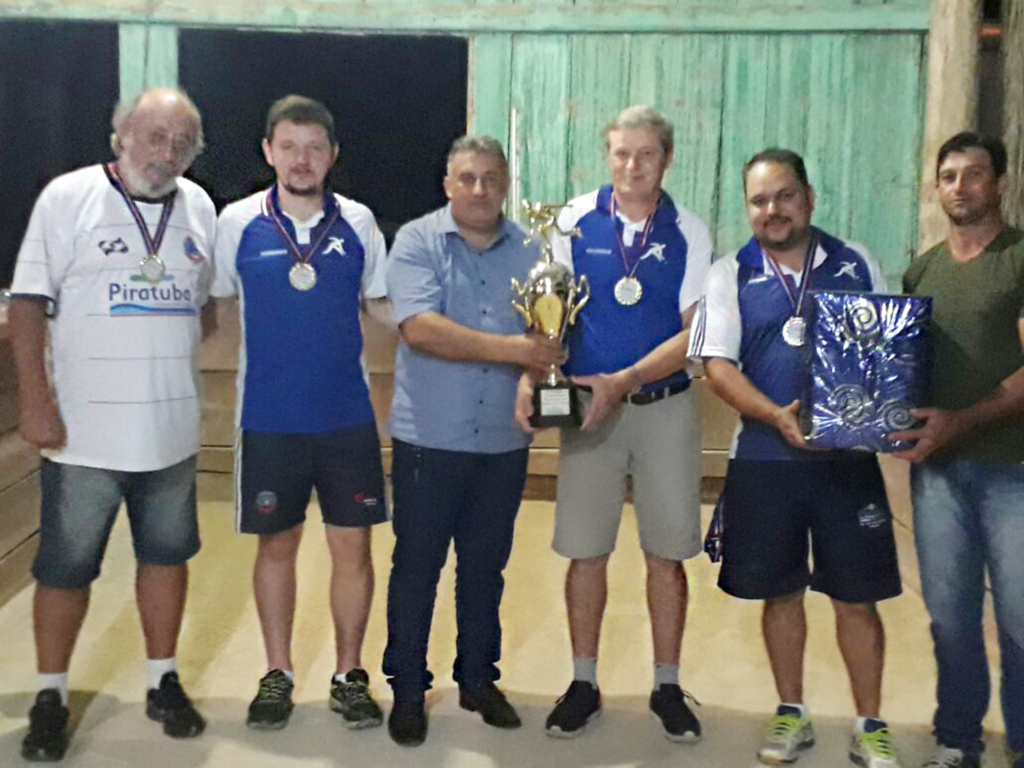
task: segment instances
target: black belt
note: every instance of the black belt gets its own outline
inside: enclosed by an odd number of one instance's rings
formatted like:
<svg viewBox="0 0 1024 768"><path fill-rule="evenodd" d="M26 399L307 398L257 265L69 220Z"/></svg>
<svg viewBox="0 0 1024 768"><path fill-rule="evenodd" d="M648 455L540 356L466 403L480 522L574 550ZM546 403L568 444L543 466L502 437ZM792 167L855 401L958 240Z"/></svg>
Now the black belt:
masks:
<svg viewBox="0 0 1024 768"><path fill-rule="evenodd" d="M654 403L682 392L689 388L690 382L688 381L681 383L672 385L658 389L627 395L623 397L623 401L635 405L646 405Z"/></svg>

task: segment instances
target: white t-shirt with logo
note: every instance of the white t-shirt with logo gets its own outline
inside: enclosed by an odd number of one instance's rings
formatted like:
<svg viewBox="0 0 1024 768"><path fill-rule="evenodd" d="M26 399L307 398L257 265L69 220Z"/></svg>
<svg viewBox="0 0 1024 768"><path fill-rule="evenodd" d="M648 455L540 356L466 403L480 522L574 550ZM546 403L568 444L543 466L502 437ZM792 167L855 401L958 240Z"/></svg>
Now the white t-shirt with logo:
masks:
<svg viewBox="0 0 1024 768"><path fill-rule="evenodd" d="M188 180L179 179L174 206L158 256L167 267L161 281L153 285L141 275L140 264L148 255L144 240L125 202L100 165L80 169L54 179L36 201L18 257L11 293L15 296L40 296L53 300L56 312L50 322L52 373L57 402L67 430L66 446L42 454L57 462L124 471L150 471L169 467L199 451L200 391L196 353L201 336L200 312L208 297L216 220L215 208L204 190ZM151 234L155 234L164 204L136 201Z"/></svg>

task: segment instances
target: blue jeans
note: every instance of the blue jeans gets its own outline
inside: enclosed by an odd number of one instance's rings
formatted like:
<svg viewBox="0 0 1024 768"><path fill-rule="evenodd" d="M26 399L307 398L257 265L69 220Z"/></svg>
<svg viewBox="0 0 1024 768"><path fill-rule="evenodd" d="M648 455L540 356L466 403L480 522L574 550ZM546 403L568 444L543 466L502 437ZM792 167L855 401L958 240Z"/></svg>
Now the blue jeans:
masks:
<svg viewBox="0 0 1024 768"><path fill-rule="evenodd" d="M421 448L395 439L393 443L393 525L396 537L388 595L388 637L383 668L398 700L420 700L433 679L427 668L427 649L439 575L446 560L450 543L454 540L457 562L456 575L457 651L453 677L464 688L497 681L501 646L500 605L504 584L502 573L511 552L515 520L524 490L528 455L527 448L497 455Z"/></svg>
<svg viewBox="0 0 1024 768"><path fill-rule="evenodd" d="M1009 746L1016 751L1024 751L1024 465L960 461L913 466L911 474L915 532L924 597L931 619L938 671L937 708L933 723L939 744L975 754L982 752L982 720L989 705L990 683L982 626L986 568L991 582L1001 655L1001 698Z"/></svg>

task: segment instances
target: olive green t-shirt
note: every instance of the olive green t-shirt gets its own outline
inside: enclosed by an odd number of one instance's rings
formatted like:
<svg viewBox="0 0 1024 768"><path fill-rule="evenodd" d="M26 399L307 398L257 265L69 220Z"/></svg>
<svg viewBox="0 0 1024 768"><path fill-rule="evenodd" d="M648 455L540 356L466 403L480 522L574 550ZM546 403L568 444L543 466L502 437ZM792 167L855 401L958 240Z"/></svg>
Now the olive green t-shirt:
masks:
<svg viewBox="0 0 1024 768"><path fill-rule="evenodd" d="M913 261L903 278L904 291L914 295L933 297L934 362L932 405L945 409L957 409L969 406L993 393L1000 383L1024 365L1018 322L1024 315L1024 231L1006 227L981 254L967 263L954 262L944 241ZM993 423L942 451L937 457L982 461L1024 462L1024 416Z"/></svg>

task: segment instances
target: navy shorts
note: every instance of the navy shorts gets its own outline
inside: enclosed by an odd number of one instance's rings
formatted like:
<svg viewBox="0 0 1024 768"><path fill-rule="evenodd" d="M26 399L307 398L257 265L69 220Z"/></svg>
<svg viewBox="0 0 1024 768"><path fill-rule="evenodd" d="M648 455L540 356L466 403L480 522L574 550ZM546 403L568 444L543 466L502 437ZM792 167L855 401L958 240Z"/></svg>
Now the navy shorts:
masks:
<svg viewBox="0 0 1024 768"><path fill-rule="evenodd" d="M375 424L371 423L324 433L289 434L242 431L237 459L236 476L236 521L239 530L244 533L267 534L282 532L303 523L312 492L315 487L324 524L342 527L367 527L387 520L383 470L379 441Z"/></svg>
<svg viewBox="0 0 1024 768"><path fill-rule="evenodd" d="M724 536L719 587L733 596L749 599L768 599L798 592L808 587L845 603L870 603L900 595L901 585L891 515L880 470L873 456L834 460L806 461L770 461L732 460L729 465L723 497ZM808 565L808 555L813 554L813 573Z"/></svg>
<svg viewBox="0 0 1024 768"><path fill-rule="evenodd" d="M180 565L196 554L200 548L196 503L196 460L194 456L165 469L141 472L118 471L43 460L41 470L42 505L39 549L32 567L32 574L42 586L70 589L84 588L97 578L110 534L122 501L126 504L136 558L141 563L151 565Z"/></svg>

